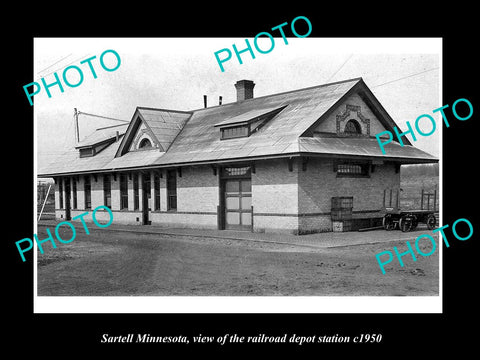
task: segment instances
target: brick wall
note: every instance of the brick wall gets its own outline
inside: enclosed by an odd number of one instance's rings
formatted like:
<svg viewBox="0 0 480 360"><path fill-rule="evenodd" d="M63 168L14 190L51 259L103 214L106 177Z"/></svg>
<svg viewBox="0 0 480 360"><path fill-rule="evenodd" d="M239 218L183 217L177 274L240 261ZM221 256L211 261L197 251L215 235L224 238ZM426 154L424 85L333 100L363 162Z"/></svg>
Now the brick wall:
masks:
<svg viewBox="0 0 480 360"><path fill-rule="evenodd" d="M195 167L181 169L181 177L177 171L177 211L167 211L166 171L163 169L163 175L160 181L160 211L151 211L150 216L153 225L176 227L199 228L217 229L217 207L219 203L219 175L214 175L212 168L209 166L197 166Z"/></svg>
<svg viewBox="0 0 480 360"><path fill-rule="evenodd" d="M214 175L212 168L209 166L197 166L199 167L182 168L182 177L177 176L177 210L181 212L217 212L217 206L219 203L219 183L218 174ZM166 207L161 210L166 210Z"/></svg>
<svg viewBox="0 0 480 360"><path fill-rule="evenodd" d="M217 214L186 213L178 212L154 212L149 215L153 225L159 226L180 228L213 229L217 229Z"/></svg>
<svg viewBox="0 0 480 360"><path fill-rule="evenodd" d="M97 176L96 174L97 181L95 181L95 176L91 175L91 206L92 210L96 208L97 206L104 205L103 186L103 175L99 174Z"/></svg>
<svg viewBox="0 0 480 360"><path fill-rule="evenodd" d="M60 201L59 182L61 181L60 178L57 178L55 182L54 188L55 198L55 209L59 209L61 208Z"/></svg>
<svg viewBox="0 0 480 360"><path fill-rule="evenodd" d="M84 183L84 176L82 175L77 177L78 179L76 186L77 192L77 209L85 209L85 202Z"/></svg>
<svg viewBox="0 0 480 360"><path fill-rule="evenodd" d="M296 163L293 164L293 171L289 171L287 159L274 160L257 162L255 166L256 170L252 177L252 202L254 214L254 231L260 232L279 231L295 232L298 228L298 192L297 188L298 174L298 167Z"/></svg>
<svg viewBox="0 0 480 360"><path fill-rule="evenodd" d="M384 189L389 188L398 188L400 184L400 173L395 173L395 164L382 164L376 165L374 170L368 178L352 177L343 177L337 178L333 168L333 160L323 159L309 159L306 171L300 170L298 174L299 178L298 196L299 200L299 213L307 215L300 223L300 230L313 230L326 231L332 226L328 224L331 208L331 197L353 196L353 218L359 218L376 216L379 214L370 211L382 210Z"/></svg>
<svg viewBox="0 0 480 360"><path fill-rule="evenodd" d="M382 209L384 188L398 188L400 184L400 173L396 173L394 164L378 164L368 178L337 178L333 168L333 160L316 158L310 158L305 172L299 159L294 159L290 172L287 159L280 159L256 162L255 171L252 175L252 202L254 213L254 231L260 232L283 231L298 233L313 231L332 231L330 216L332 197L343 196L353 196L353 217L369 217L378 215L374 211ZM128 180L128 210L120 210L119 173L115 182L112 176L112 210L114 214L114 223L125 224L140 224L142 220L142 176L152 176L151 190L152 208L149 217L153 225L200 228L217 228L217 207L219 203L219 172L215 176L210 166L199 166L188 168L182 168L182 176L177 176L177 211L167 211L165 169L160 180L160 210L153 210L154 194L153 172L144 173L139 178L139 202L140 208L133 212L133 178ZM91 185L92 211L98 206L103 205L103 176L98 173L96 182L91 175ZM84 211L83 175L77 183L77 212L72 208L72 217ZM58 183L55 188L56 215L58 219L64 218L64 211L59 209ZM97 212L99 220L108 221L108 213ZM63 180L70 181L70 177Z"/></svg>
<svg viewBox="0 0 480 360"><path fill-rule="evenodd" d="M111 184L111 209L114 210L120 210L120 174L117 173L116 176L112 175L110 176Z"/></svg>

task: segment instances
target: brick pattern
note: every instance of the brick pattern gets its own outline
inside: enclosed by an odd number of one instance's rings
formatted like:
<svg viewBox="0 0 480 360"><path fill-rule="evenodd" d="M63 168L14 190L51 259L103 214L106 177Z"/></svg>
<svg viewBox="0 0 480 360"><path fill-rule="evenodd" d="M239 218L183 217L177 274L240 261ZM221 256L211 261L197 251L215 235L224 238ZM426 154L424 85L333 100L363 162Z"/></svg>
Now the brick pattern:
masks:
<svg viewBox="0 0 480 360"><path fill-rule="evenodd" d="M301 159L295 159L290 172L287 159L260 161L255 164L255 173L252 173L252 203L254 211L253 230L257 232L282 232L301 233L313 231L332 231L332 225L330 217L331 205L331 198L337 196L353 196L353 212L355 218L376 216L370 211L380 210L383 204L383 189L388 188L398 188L400 184L400 174L395 172L395 164L378 164L368 178L351 178L345 177L337 178L333 168L333 159L310 158L304 171ZM112 175L112 210L114 214L114 223L127 224L142 224L142 177L147 176L151 177L151 210L149 217L153 224L178 227L203 228L217 228L217 207L219 203L219 172L215 174L210 166L198 166L189 168L182 168L182 176L177 176L177 212L167 211L165 170L155 170L162 174L160 181L160 210L154 211L154 171L139 173L139 211L133 211L133 177L128 177L129 210L120 211L119 174L115 181ZM91 175L92 201L92 210L103 203L103 175L97 174L97 181ZM77 183L77 197L78 209L72 209L72 217L84 212L83 175ZM64 219L65 211L59 209L58 183L55 187L56 214L58 220ZM108 214L100 210L97 214L100 221L108 221ZM69 177L64 177L64 181L71 181Z"/></svg>
<svg viewBox="0 0 480 360"><path fill-rule="evenodd" d="M388 164L376 165L374 172L371 172L369 178L345 177L336 178L336 174L333 170L333 160L319 159L309 159L307 170L299 172L299 214L320 213L331 213L331 197L348 196L353 196L353 206L354 218L360 218L376 216L373 210L381 210L383 205L383 194L385 188L399 188L400 184L400 173L395 173L395 164ZM322 215L315 218L307 217L300 221L300 230L313 230L316 226L320 232L330 227L327 220L330 216L324 216ZM318 225L315 224L318 219Z"/></svg>
<svg viewBox="0 0 480 360"><path fill-rule="evenodd" d="M182 168L182 177L177 176L177 210L180 212L184 211L199 212L217 212L217 205L219 205L219 183L218 174L214 175L213 169L209 166L197 166L199 167L186 168ZM166 210L166 207L160 210Z"/></svg>
<svg viewBox="0 0 480 360"><path fill-rule="evenodd" d="M315 130L315 131L337 133L337 115L344 120L340 125L344 126L339 130L343 131L346 121L353 119L357 120L362 128L362 134L369 134L373 136L378 133L385 130L385 129L378 119L357 93L352 95L345 99ZM353 110L347 111L347 107ZM345 115L348 111L348 116L346 118ZM365 122L367 118L369 122Z"/></svg>
<svg viewBox="0 0 480 360"><path fill-rule="evenodd" d="M252 174L252 203L255 213L265 213L272 214L285 213L296 214L298 211L298 194L297 190L298 174L297 164L294 164L293 171L289 172L287 159L277 159L279 160L262 161L255 164L256 169L255 174Z"/></svg>

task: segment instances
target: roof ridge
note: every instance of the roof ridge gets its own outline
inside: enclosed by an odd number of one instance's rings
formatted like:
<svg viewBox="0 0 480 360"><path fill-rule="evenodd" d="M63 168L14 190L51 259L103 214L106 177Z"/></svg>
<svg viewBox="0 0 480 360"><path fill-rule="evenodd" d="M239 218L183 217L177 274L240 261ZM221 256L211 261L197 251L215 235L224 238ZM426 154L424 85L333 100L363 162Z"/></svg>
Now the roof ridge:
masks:
<svg viewBox="0 0 480 360"><path fill-rule="evenodd" d="M334 85L347 82L359 81L363 81L363 77L356 77L358 78L353 78L317 85L312 86L298 89L290 90L278 93L264 95L259 97L255 97L238 102L238 101L233 102L220 105L211 106L211 107L195 109L189 112L194 112L216 108L221 106L225 106L240 103L244 103L248 101L265 98L266 97L270 97L287 94L295 92L303 91L318 88Z"/></svg>
<svg viewBox="0 0 480 360"><path fill-rule="evenodd" d="M146 107L138 106L137 105L136 110L140 109L147 110L161 111L172 112L176 112L180 113L191 114L191 111L178 110L166 109L162 108L158 108Z"/></svg>

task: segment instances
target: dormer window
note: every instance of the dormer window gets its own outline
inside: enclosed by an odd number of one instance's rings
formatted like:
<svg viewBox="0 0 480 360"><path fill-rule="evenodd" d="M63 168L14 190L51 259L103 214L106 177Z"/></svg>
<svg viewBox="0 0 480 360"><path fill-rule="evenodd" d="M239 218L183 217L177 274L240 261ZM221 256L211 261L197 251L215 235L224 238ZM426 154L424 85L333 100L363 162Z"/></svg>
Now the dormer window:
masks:
<svg viewBox="0 0 480 360"><path fill-rule="evenodd" d="M104 149L109 145L114 142L112 139L112 141L108 141L97 145L93 145L89 146L79 147L79 152L80 158L96 156L95 155Z"/></svg>
<svg viewBox="0 0 480 360"><path fill-rule="evenodd" d="M352 119L348 121L345 126L344 133L350 135L361 135L362 133L360 124L355 120Z"/></svg>
<svg viewBox="0 0 480 360"><path fill-rule="evenodd" d="M146 148L150 148L152 147L152 143L151 142L148 138L143 138L145 139L142 139L138 147L140 149Z"/></svg>
<svg viewBox="0 0 480 360"><path fill-rule="evenodd" d="M287 106L282 106L282 107L259 109L251 110L223 121L215 125L215 127L219 127L221 134L220 138L223 140L236 138L247 137L256 132Z"/></svg>
<svg viewBox="0 0 480 360"><path fill-rule="evenodd" d="M79 158L92 157L96 155L105 149L112 144L120 139L124 134L127 125L124 124L99 128L98 128L91 134L81 141L76 144L75 148L79 150Z"/></svg>
<svg viewBox="0 0 480 360"><path fill-rule="evenodd" d="M250 134L250 126L248 125L243 125L239 126L235 126L233 127L223 128L221 130L221 139L229 139L243 137L248 137Z"/></svg>

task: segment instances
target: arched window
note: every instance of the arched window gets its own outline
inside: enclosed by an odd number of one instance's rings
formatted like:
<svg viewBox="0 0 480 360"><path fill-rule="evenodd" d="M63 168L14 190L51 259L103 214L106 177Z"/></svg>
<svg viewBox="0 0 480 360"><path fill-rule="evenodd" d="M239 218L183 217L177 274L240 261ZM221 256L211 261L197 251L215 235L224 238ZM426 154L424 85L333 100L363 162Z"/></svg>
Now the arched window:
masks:
<svg viewBox="0 0 480 360"><path fill-rule="evenodd" d="M142 139L138 147L139 149L144 148L148 148L152 147L152 144L149 139L145 138L143 139Z"/></svg>
<svg viewBox="0 0 480 360"><path fill-rule="evenodd" d="M361 134L362 133L360 124L355 120L351 119L346 123L344 133L348 134L353 135Z"/></svg>

